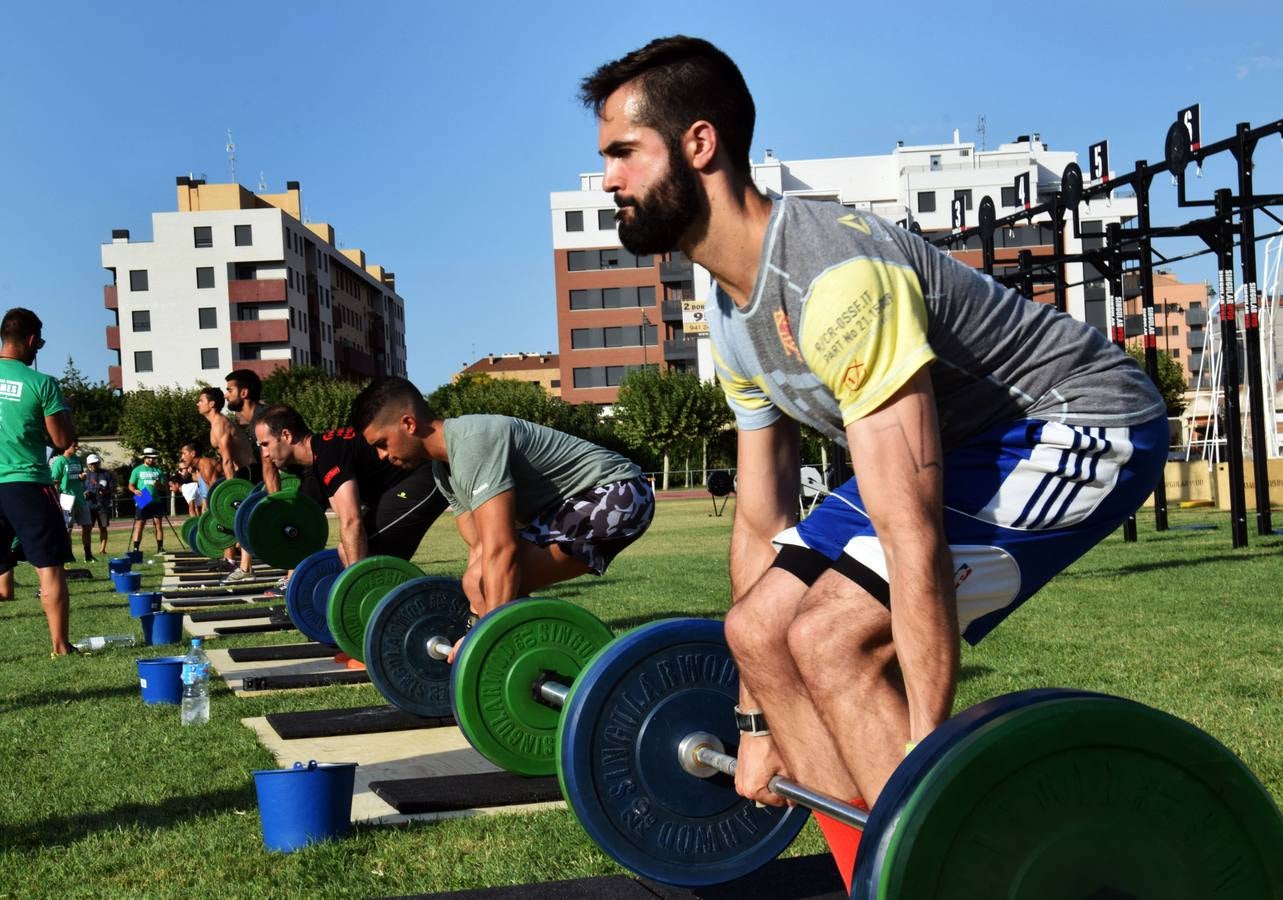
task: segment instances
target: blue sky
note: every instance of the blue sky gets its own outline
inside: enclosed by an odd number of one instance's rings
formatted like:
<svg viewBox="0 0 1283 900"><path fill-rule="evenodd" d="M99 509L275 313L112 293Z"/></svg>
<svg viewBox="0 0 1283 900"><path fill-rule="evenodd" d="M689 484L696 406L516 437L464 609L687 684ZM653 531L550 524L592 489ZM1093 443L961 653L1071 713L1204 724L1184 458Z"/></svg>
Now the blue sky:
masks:
<svg viewBox="0 0 1283 900"><path fill-rule="evenodd" d="M682 32L718 42L741 66L758 105L754 160L768 147L783 159L888 153L898 138L914 144L975 139L977 117L986 115L989 147L1036 130L1053 149L1077 149L1084 166L1088 144L1108 137L1115 171L1129 171L1135 159L1161 160L1164 133L1179 107L1200 101L1205 142L1228 137L1239 120L1259 125L1283 116L1283 3L1248 0L1034 4L663 2L644 4L243 3L25 4L7 9L0 41L0 117L7 134L0 146L0 304L32 306L46 322L42 370L60 373L69 354L90 379L102 379L115 355L106 350L100 246L117 227L149 240L151 212L174 210L174 176L189 173L227 181L226 131L233 129L239 182L280 192L288 179L301 181L307 218L335 225L339 241L394 271L406 301L410 377L429 391L479 354L556 349L548 192L577 188L579 172L598 170L594 121L575 101L578 80L596 66L660 35ZM1256 190L1283 192L1283 147L1271 139L1257 149ZM1156 225L1184 221L1165 175L1155 183ZM1193 193L1232 183L1229 158L1209 165ZM1214 278L1206 258L1177 270L1186 279Z"/></svg>

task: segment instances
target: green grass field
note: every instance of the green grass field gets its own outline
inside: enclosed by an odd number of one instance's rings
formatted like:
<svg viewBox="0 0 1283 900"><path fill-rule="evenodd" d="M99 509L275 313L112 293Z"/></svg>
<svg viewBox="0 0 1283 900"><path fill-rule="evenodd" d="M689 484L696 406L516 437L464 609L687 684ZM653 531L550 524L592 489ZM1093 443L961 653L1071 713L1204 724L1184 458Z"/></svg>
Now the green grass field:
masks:
<svg viewBox="0 0 1283 900"><path fill-rule="evenodd" d="M139 697L134 658L173 652L172 647L127 649L50 661L47 628L34 593L34 571L22 568L17 602L0 604L0 896L180 896L268 897L389 895L570 878L619 871L585 836L567 812L497 816L400 827L357 828L349 839L282 856L263 851L250 770L276 765L239 718L281 711L370 705L380 701L373 687L333 688L239 700L214 682L211 725L182 729L176 706L144 706ZM1172 524L1215 524L1215 530L1153 532L1151 513L1143 511L1136 545L1114 535L1058 578L981 645L964 651L959 708L999 693L1034 686L1073 686L1123 695L1184 717L1209 732L1242 757L1278 800L1283 792L1283 540L1251 536L1251 549L1233 551L1224 514L1175 512ZM707 500L663 501L650 534L618 559L605 578L565 584L547 593L584 604L616 630L675 615L721 616L728 601L726 558L733 503L716 519ZM93 566L97 581L72 583L72 638L138 629L122 596L112 593L104 559ZM447 520L431 531L417 560L430 574L458 574L464 549ZM217 647L298 642L297 632L220 638ZM793 852L818 852L823 845L811 824ZM112 539L112 554L124 552L124 532ZM158 565L149 570L144 586L159 583Z"/></svg>

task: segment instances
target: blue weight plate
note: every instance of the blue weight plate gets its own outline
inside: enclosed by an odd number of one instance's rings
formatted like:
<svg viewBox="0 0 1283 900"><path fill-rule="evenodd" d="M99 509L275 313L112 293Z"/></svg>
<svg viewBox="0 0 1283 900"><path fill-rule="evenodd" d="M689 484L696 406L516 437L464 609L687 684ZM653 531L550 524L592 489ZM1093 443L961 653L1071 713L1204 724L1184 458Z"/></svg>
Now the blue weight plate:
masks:
<svg viewBox="0 0 1283 900"><path fill-rule="evenodd" d="M433 637L442 637L452 644L465 634L470 613L469 603L458 580L439 577L424 577L409 581L391 590L374 609L365 632L365 660L369 678L381 695L401 710L424 717L443 717L451 714L451 666L427 653L427 640Z"/></svg>
<svg viewBox="0 0 1283 900"><path fill-rule="evenodd" d="M318 587L324 584L332 584L334 577L343 569L337 550L330 549L315 553L307 557L294 569L286 589L286 607L291 620L297 629L311 640L328 644L335 643L328 627L324 602L318 606L315 599Z"/></svg>
<svg viewBox="0 0 1283 900"><path fill-rule="evenodd" d="M563 795L588 833L615 861L641 875L668 884L686 886L717 884L747 875L772 860L792 842L810 815L803 807L760 807L736 794L732 777L697 778L683 771L676 750L683 737L697 731L713 733L733 755L739 743L732 710L738 699L738 673L719 622L701 619L671 619L639 627L601 649L576 680L563 710L557 738L557 767Z"/></svg>
<svg viewBox="0 0 1283 900"><path fill-rule="evenodd" d="M233 531L242 550L253 553L249 540L247 536L249 519L255 506L268 494L259 485L238 505L234 519Z"/></svg>

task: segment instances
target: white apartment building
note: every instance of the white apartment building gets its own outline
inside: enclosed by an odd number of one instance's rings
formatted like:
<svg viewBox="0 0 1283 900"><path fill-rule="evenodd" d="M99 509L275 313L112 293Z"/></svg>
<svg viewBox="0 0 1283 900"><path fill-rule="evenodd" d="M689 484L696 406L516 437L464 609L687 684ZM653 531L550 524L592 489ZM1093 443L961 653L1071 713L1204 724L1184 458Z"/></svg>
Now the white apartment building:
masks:
<svg viewBox="0 0 1283 900"><path fill-rule="evenodd" d="M330 224L302 223L300 184L288 181L286 193L257 195L236 184L210 184L182 175L177 179L178 211L152 213L152 241L132 241L127 230L114 230L111 243L101 246L102 265L112 273L112 283L104 287L104 305L115 312L116 323L107 327L107 345L118 353L118 364L109 368L109 383L124 390L205 383L217 384L233 369L250 368L264 377L279 367L316 366L339 378L406 374L404 302L395 290L395 275L367 262L360 249L337 249Z"/></svg>
<svg viewBox="0 0 1283 900"><path fill-rule="evenodd" d="M951 144L898 146L888 155L783 161L766 149L763 161L752 165L754 182L769 197L797 196L832 200L908 226L917 223L927 240L952 230L953 199L962 199L968 228L977 224L981 198L992 198L998 219L1017 212L1016 177L1028 173L1032 206L1044 202L1058 189L1065 166L1079 159L1074 151L1051 151L1037 135L1020 137L993 150L978 150L975 144L961 142L956 131ZM572 292L582 294L585 287L602 291L612 275L623 285L641 281L608 252L620 247L613 223L614 204L610 195L602 191L603 173L581 174L579 190L551 192L550 202L557 287L558 333L563 385L579 386L577 356L609 371L624 370L641 362L646 331L626 326L614 360L606 360L600 347L609 346L617 316L576 302ZM650 278L659 285L659 311L643 309L649 323L662 323L663 360L696 359L702 377L711 377L712 369L706 343L695 338L702 327L692 321L690 301L706 301L711 287L710 273L675 254L668 260L642 262L659 270ZM1071 216L1065 216L1064 251L1071 254L1102 245L1105 224L1129 220L1137 214L1135 197L1119 193L1080 205L1080 236L1074 236ZM1066 310L1075 317L1106 331L1108 320L1105 288L1094 269L1071 263L1065 266ZM1022 248L1042 256L1052 253L1050 218L1041 214L1033 222L995 231L995 277L1011 270ZM590 334L601 318L606 341L585 347L573 346L575 334ZM981 267L978 238L954 253L968 263ZM600 250L598 268L611 270L587 279L579 261ZM1035 299L1051 302L1050 288L1043 290L1035 279ZM591 399L571 389L569 400ZM656 362L662 355L651 350L649 361ZM613 401L613 392L603 397L596 402Z"/></svg>

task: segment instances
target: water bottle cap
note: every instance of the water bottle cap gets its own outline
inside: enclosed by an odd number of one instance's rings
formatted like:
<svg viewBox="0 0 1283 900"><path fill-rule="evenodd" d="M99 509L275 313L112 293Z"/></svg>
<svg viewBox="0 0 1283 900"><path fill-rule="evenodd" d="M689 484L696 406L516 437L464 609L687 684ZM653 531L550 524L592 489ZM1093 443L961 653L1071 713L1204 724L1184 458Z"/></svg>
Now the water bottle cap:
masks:
<svg viewBox="0 0 1283 900"><path fill-rule="evenodd" d="M192 648L199 648L203 646L203 642L202 638L197 637L192 639Z"/></svg>

